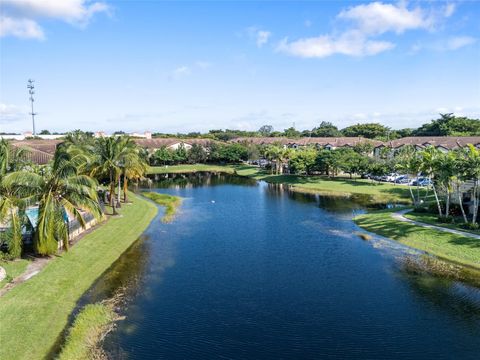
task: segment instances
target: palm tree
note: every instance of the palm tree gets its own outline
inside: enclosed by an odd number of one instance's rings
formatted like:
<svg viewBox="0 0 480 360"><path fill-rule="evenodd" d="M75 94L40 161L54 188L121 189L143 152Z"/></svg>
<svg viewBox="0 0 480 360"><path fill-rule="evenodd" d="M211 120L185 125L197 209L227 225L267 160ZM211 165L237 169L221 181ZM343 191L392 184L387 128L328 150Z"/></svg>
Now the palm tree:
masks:
<svg viewBox="0 0 480 360"><path fill-rule="evenodd" d="M395 168L399 170L413 178L419 175L421 162L419 157L414 147L406 145L408 146L403 147L397 155L396 160L397 162ZM418 189L417 185L417 199L412 191L412 187L409 182L408 185L414 206L418 205L420 198Z"/></svg>
<svg viewBox="0 0 480 360"><path fill-rule="evenodd" d="M435 177L438 171L440 163L441 151L436 148L432 146L429 146L420 152L421 158L421 163L420 167L421 171L427 175L431 182L433 191L437 205L439 216L442 217L443 213L442 209L436 188L436 181Z"/></svg>
<svg viewBox="0 0 480 360"><path fill-rule="evenodd" d="M63 149L58 149L50 169L43 175L25 171L14 172L4 177L4 186L13 190L14 195L21 199L33 198L37 200L39 208L38 219L35 229L34 245L37 253L44 255L56 254L59 242L63 243L64 248L68 251L68 222L66 218L68 212L79 222L82 227L86 226L81 210L90 212L96 219L101 218L102 213L97 196L97 181L88 176L79 174L79 167L85 160L80 156L73 157Z"/></svg>
<svg viewBox="0 0 480 360"><path fill-rule="evenodd" d="M106 176L109 180L110 202L113 215L117 215L115 203L115 185L121 174L121 166L124 148L121 145L122 137L109 137L107 138L101 138L97 139L94 145L94 157L90 171L90 175L96 177L101 177Z"/></svg>
<svg viewBox="0 0 480 360"><path fill-rule="evenodd" d="M480 198L480 149L478 149L474 146L470 144L464 151L465 158L464 159L464 167L465 171L464 178L466 180L473 180L473 185L472 192L471 196L473 205L473 210L471 223L476 224L477 220Z"/></svg>
<svg viewBox="0 0 480 360"><path fill-rule="evenodd" d="M0 183L0 221L3 222L9 223L10 227L6 233L8 246L8 252L11 258L16 258L20 257L22 249L22 220L24 212L24 202L15 195L11 188L4 185L2 179Z"/></svg>
<svg viewBox="0 0 480 360"><path fill-rule="evenodd" d="M122 137L119 146L121 150L121 164L120 162L121 173L123 177L123 184L124 202L126 203L128 200L128 180L138 180L143 178L148 166L141 153L139 148L133 140L129 137ZM118 195L120 196L120 191Z"/></svg>

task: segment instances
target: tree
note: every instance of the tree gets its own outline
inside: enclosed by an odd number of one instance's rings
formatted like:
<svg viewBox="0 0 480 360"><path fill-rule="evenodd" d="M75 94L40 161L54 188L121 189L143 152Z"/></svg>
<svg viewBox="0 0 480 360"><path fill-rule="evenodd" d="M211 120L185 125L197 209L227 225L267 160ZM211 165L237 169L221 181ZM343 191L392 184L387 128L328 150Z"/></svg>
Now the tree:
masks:
<svg viewBox="0 0 480 360"><path fill-rule="evenodd" d="M413 136L480 136L480 119L471 119L464 117L458 117L451 113L447 114L440 114L440 118L423 125L419 128L413 131Z"/></svg>
<svg viewBox="0 0 480 360"><path fill-rule="evenodd" d="M48 130L41 130L39 134L40 135L51 135L50 131Z"/></svg>
<svg viewBox="0 0 480 360"><path fill-rule="evenodd" d="M311 136L316 137L337 137L342 136L341 132L339 131L337 127L330 122L324 121L322 121L318 127L313 128L311 132Z"/></svg>
<svg viewBox="0 0 480 360"><path fill-rule="evenodd" d="M174 163L175 159L175 155L174 155L173 151L169 150L166 146L162 146L162 147L155 151L151 158L154 165L162 164L163 166L168 165Z"/></svg>
<svg viewBox="0 0 480 360"><path fill-rule="evenodd" d="M479 208L480 198L480 149L477 149L474 145L470 145L464 149L464 157L462 161L465 172L463 178L466 179L473 180L473 187L471 191L471 197L473 205L473 211L471 223L476 225Z"/></svg>
<svg viewBox="0 0 480 360"><path fill-rule="evenodd" d="M294 128L295 127L292 127L285 129L283 134L285 137L292 138L296 138L300 137L301 133Z"/></svg>
<svg viewBox="0 0 480 360"><path fill-rule="evenodd" d="M176 163L186 163L188 158L188 154L186 149L184 145L182 144L180 144L174 152L174 158Z"/></svg>
<svg viewBox="0 0 480 360"><path fill-rule="evenodd" d="M354 151L359 154L365 156L371 154L373 151L374 147L372 143L367 141L363 141L358 143L353 147L353 149Z"/></svg>
<svg viewBox="0 0 480 360"><path fill-rule="evenodd" d="M408 175L413 178L418 176L420 172L421 166L421 160L418 154L413 146L408 145L401 148L396 157L396 169ZM409 188L413 203L416 207L420 202L419 195L419 191L417 191L417 196L416 198L412 190L412 187L409 182Z"/></svg>
<svg viewBox="0 0 480 360"><path fill-rule="evenodd" d="M123 184L124 202L126 203L128 200L128 181L133 180L137 181L143 178L145 173L147 169L147 164L143 157L142 157L140 153L140 149L130 137L125 136L121 138L119 142L119 146L121 149L120 166L123 177Z"/></svg>
<svg viewBox="0 0 480 360"><path fill-rule="evenodd" d="M207 161L208 155L204 148L201 145L197 144L193 144L191 148L188 150L187 159L188 157L188 162L192 164L199 163L203 163Z"/></svg>
<svg viewBox="0 0 480 360"><path fill-rule="evenodd" d="M266 137L270 136L270 135L273 131L274 130L272 125L262 125L258 131L261 135L261 136Z"/></svg>
<svg viewBox="0 0 480 360"><path fill-rule="evenodd" d="M343 135L349 137L363 137L371 139L388 136L390 129L387 127L377 123L366 123L364 124L359 124L353 125L343 129L342 132Z"/></svg>
<svg viewBox="0 0 480 360"><path fill-rule="evenodd" d="M101 217L102 212L98 202L97 193L97 182L89 176L79 174L79 164L84 163L84 159L72 157L66 151L57 150L51 167L45 175L24 171L14 172L7 175L4 180L4 185L12 190L19 199L34 199L38 201L38 219L35 228L34 245L36 252L42 255L50 255L56 253L60 241L64 247L68 251L68 226L67 213L71 214L84 228L85 222L81 210L88 211L97 219Z"/></svg>
<svg viewBox="0 0 480 360"><path fill-rule="evenodd" d="M315 167L317 155L317 151L313 148L305 148L307 149L302 149L294 151L290 154L289 162L289 166L290 172L298 174L310 174Z"/></svg>
<svg viewBox="0 0 480 360"><path fill-rule="evenodd" d="M98 138L95 143L93 156L94 156L90 172L90 175L96 177L107 177L108 179L110 196L110 205L112 208L113 215L117 215L115 203L115 186L120 177L122 171L121 164L124 154L128 149L121 146L122 138L120 137L108 137L106 138Z"/></svg>
<svg viewBox="0 0 480 360"><path fill-rule="evenodd" d="M437 205L439 216L442 217L443 215L442 207L439 199L435 179L438 169L441 164L439 160L440 159L441 151L436 148L432 146L429 146L420 152L420 169L423 173L427 175L431 182L435 198Z"/></svg>

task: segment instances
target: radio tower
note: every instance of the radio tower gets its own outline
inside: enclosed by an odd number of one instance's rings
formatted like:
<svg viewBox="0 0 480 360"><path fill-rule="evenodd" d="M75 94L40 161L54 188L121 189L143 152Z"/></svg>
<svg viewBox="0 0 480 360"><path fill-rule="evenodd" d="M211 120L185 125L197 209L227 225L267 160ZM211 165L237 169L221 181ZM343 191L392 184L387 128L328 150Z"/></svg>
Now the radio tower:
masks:
<svg viewBox="0 0 480 360"><path fill-rule="evenodd" d="M35 90L34 84L34 80L30 79L29 79L27 84L27 88L29 89L30 98L29 99L31 103L31 111L30 116L31 114L32 118L33 136L36 136L35 123L35 115L37 115L38 114L34 112L34 99L33 95L35 94L34 88Z"/></svg>

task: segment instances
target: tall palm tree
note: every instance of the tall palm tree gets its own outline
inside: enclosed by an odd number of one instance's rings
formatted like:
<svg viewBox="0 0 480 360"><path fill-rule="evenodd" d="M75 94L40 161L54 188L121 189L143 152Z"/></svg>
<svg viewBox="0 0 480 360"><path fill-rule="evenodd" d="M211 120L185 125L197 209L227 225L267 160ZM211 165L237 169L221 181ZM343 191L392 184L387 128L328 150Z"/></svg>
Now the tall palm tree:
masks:
<svg viewBox="0 0 480 360"><path fill-rule="evenodd" d="M474 146L470 144L464 151L465 158L464 159L464 166L465 170L464 179L467 180L473 180L473 186L471 195L473 206L472 221L471 219L472 224L476 224L479 209L480 197L480 150Z"/></svg>
<svg viewBox="0 0 480 360"><path fill-rule="evenodd" d="M121 147L122 137L108 137L106 138L100 138L95 141L94 148L94 157L90 171L90 175L96 177L107 177L109 181L110 201L110 205L112 209L113 216L117 214L115 203L115 186L120 177L122 171L121 166L126 149L123 145Z"/></svg>
<svg viewBox="0 0 480 360"><path fill-rule="evenodd" d="M121 151L120 161L121 174L123 178L123 184L124 202L126 203L128 200L128 180L138 180L143 178L148 166L139 147L136 144L130 137L122 137L119 142L119 147ZM120 191L117 195L120 196Z"/></svg>
<svg viewBox="0 0 480 360"><path fill-rule="evenodd" d="M421 162L416 150L413 146L407 145L400 150L396 157L396 169L408 175L413 178L419 175ZM416 198L412 190L412 187L409 182L408 186L414 206L417 206L420 201L419 191L417 185L417 196Z"/></svg>
<svg viewBox="0 0 480 360"><path fill-rule="evenodd" d="M436 148L432 146L429 146L420 152L421 158L421 163L420 167L421 171L427 175L430 180L433 191L437 205L439 216L442 217L443 213L440 201L436 187L436 174L438 173L438 169L441 164L440 157L441 159L441 151Z"/></svg>
<svg viewBox="0 0 480 360"><path fill-rule="evenodd" d="M34 198L38 201L39 210L37 223L35 229L34 246L38 254L47 255L56 253L60 241L68 251L68 222L66 218L68 212L79 222L82 227L86 226L81 210L90 212L97 219L101 218L102 213L97 196L97 181L88 176L79 174L79 165L83 164L85 160L80 156L72 157L66 150L58 149L50 169L43 175L25 171L13 172L4 177L4 184L7 188L11 188L16 196L21 199Z"/></svg>

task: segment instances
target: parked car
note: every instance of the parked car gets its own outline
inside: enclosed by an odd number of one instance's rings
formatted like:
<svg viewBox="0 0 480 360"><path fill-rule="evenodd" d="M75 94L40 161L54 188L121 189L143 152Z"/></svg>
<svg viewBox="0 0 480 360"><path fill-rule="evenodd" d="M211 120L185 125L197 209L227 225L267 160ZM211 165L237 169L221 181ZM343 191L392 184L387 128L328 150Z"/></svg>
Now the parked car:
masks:
<svg viewBox="0 0 480 360"><path fill-rule="evenodd" d="M399 184L408 184L410 181L407 175L402 175L395 178L394 183Z"/></svg>
<svg viewBox="0 0 480 360"><path fill-rule="evenodd" d="M426 178L424 179L420 181L419 180L419 185L422 186L428 186L432 185L432 181L430 179Z"/></svg>
<svg viewBox="0 0 480 360"><path fill-rule="evenodd" d="M399 175L398 173L392 173L386 176L386 181L390 182L394 182L395 180Z"/></svg>

